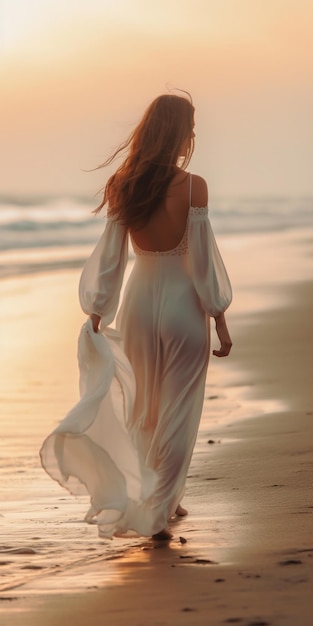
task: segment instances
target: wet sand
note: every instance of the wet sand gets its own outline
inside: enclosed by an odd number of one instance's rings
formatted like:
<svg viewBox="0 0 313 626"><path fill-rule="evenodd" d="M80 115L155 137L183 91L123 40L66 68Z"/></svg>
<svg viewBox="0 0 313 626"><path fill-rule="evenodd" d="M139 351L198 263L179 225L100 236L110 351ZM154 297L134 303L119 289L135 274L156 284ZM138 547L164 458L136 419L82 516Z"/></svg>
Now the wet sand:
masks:
<svg viewBox="0 0 313 626"><path fill-rule="evenodd" d="M77 271L7 280L0 283L2 344L7 349L1 352L1 438L2 506L0 518L0 624L35 626L74 623L83 626L103 621L114 626L226 624L312 626L313 544L313 479L312 309L313 291L309 237L301 235L301 241L277 236L266 242L266 267L260 267L265 254L248 240L241 242L241 249L253 246L253 264L238 256L238 241L225 241L226 264L232 267L236 298L228 317L235 345L230 360L211 360L202 422L187 482L184 504L191 511L187 518L172 521L174 539L168 546L154 545L149 539L99 541L95 527L81 523L88 503L69 495L46 476L39 466L38 451L41 441L77 399L76 339L83 317L77 305Z"/></svg>

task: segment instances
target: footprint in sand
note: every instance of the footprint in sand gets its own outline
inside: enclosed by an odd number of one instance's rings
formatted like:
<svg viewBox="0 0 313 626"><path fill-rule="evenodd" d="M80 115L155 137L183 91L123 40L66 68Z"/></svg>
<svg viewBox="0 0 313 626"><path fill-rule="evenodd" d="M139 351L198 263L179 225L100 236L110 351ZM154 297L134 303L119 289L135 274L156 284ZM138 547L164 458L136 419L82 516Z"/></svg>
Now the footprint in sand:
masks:
<svg viewBox="0 0 313 626"><path fill-rule="evenodd" d="M249 622L245 625L248 626L270 626L270 622L263 620L255 620L250 622ZM226 623L232 623L234 624L238 623L242 623L244 620L244 618L238 617L232 617L225 620Z"/></svg>
<svg viewBox="0 0 313 626"><path fill-rule="evenodd" d="M295 565L302 564L302 561L297 559L287 559L287 560L279 562L279 565L284 566Z"/></svg>

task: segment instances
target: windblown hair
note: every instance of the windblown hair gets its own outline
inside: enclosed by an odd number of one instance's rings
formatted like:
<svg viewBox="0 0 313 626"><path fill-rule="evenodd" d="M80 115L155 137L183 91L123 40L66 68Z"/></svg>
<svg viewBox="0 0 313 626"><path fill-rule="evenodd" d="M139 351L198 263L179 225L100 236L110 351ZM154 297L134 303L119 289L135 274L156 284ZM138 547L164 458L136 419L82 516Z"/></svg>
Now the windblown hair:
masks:
<svg viewBox="0 0 313 626"><path fill-rule="evenodd" d="M153 213L164 200L168 186L177 171L178 159L182 156L179 166L184 170L187 166L194 150L193 132L194 108L191 101L185 97L169 94L159 96L150 104L141 121L129 137L99 168L104 167L112 163L116 157L127 151L126 157L113 175L109 179L104 189L102 203L93 211L97 214L108 201L108 215L132 230L138 230L146 224ZM180 151L184 145L184 156Z"/></svg>

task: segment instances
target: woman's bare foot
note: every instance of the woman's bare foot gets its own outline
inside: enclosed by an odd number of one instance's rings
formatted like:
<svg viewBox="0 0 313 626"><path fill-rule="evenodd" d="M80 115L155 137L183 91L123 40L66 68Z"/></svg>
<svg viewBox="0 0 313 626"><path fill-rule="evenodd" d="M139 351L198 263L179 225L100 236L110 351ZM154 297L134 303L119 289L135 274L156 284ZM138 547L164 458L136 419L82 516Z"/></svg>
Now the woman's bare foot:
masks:
<svg viewBox="0 0 313 626"><path fill-rule="evenodd" d="M156 534L152 535L152 539L158 541L168 541L172 539L173 538L173 534L167 529L163 529L163 530Z"/></svg>
<svg viewBox="0 0 313 626"><path fill-rule="evenodd" d="M177 516L178 516L182 517L188 515L188 510L183 507L179 504L177 507L175 512Z"/></svg>

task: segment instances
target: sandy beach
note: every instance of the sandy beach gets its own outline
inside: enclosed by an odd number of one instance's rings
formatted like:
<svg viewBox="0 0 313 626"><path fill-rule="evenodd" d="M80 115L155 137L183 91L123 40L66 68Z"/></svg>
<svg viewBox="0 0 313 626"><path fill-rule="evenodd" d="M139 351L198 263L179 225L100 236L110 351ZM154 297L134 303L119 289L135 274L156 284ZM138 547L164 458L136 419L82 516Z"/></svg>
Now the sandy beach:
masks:
<svg viewBox="0 0 313 626"><path fill-rule="evenodd" d="M224 239L222 252L234 286L235 298L228 317L234 345L230 360L210 360L203 417L188 477L184 505L191 511L187 518L172 521L173 541L168 545L155 545L148 539L99 541L96 528L82 522L87 506L86 500L73 498L47 477L39 465L38 451L42 441L78 398L78 374L75 356L78 332L84 319L77 302L78 270L69 270L0 281L1 315L1 470L2 474L0 524L0 622L2 626L48 626L75 623L82 626L104 622L113 626L155 626L240 624L244 626L311 626L313 607L313 478L312 303L313 299L312 234L309 230L293 235L283 234Z"/></svg>

